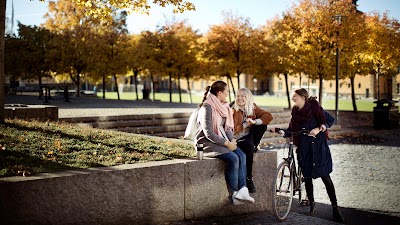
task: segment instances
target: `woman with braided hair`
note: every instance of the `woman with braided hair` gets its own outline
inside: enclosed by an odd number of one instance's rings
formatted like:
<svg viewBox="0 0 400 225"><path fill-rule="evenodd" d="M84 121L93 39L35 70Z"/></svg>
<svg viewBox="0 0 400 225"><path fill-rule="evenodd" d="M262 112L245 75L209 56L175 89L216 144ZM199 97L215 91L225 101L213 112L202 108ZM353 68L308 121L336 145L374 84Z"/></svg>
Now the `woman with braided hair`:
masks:
<svg viewBox="0 0 400 225"><path fill-rule="evenodd" d="M207 87L198 113L197 124L198 128L194 140L196 144L201 143L204 147L204 155L217 158L223 160L226 164L225 177L233 204L237 205L245 203L254 203L254 199L249 194L249 192L246 186L246 156L241 149L237 147L236 140L233 134L233 130L234 124L232 111L226 99L228 92L226 83L222 81L215 81L212 85Z"/></svg>
<svg viewBox="0 0 400 225"><path fill-rule="evenodd" d="M327 127L330 127L333 123L334 118L324 111L315 97L309 97L308 92L303 88L296 90L292 98L294 105L292 109L292 117L288 129L280 133L284 135L290 136L290 132L297 132L303 129L310 131L309 135L294 136L293 139L294 145L297 146L297 158L305 179L305 185L308 199L310 203L310 213L315 213L315 204L313 190L313 182L312 180L320 177L325 185L329 197L333 208L333 220L337 222L344 222L344 219L339 210L337 203L335 189L330 174L332 171L332 159L329 147L327 142L328 136Z"/></svg>

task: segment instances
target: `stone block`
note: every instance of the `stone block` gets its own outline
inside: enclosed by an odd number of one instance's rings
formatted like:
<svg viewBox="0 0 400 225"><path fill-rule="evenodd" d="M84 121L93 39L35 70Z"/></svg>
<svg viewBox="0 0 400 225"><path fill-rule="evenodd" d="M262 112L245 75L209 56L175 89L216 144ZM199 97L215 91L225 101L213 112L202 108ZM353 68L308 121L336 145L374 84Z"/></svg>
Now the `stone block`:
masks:
<svg viewBox="0 0 400 225"><path fill-rule="evenodd" d="M36 119L42 121L46 121L48 120L53 121L57 121L58 119L58 107L56 106L44 105L27 105L24 107L16 107L12 106L8 107L4 107L6 113L5 114L5 118L12 118L10 119L16 118L28 120L29 119Z"/></svg>
<svg viewBox="0 0 400 225"><path fill-rule="evenodd" d="M255 199L255 204L232 205L229 198L228 190L224 175L224 171L225 165L220 159L207 159L200 161L186 162L185 173L185 219L191 219L202 218L212 216L223 216L248 213L250 212L267 211L272 212L272 181L275 174L277 164L276 161L276 152L268 151L260 152L255 155L253 169L254 182L257 188L257 193L251 194Z"/></svg>
<svg viewBox="0 0 400 225"><path fill-rule="evenodd" d="M179 221L184 219L184 182L183 163L160 162L156 164L130 165L123 169L116 167L106 170L95 171L86 169L85 172L69 172L73 175L17 182L0 182L0 217L5 224L91 224L155 224L167 221Z"/></svg>

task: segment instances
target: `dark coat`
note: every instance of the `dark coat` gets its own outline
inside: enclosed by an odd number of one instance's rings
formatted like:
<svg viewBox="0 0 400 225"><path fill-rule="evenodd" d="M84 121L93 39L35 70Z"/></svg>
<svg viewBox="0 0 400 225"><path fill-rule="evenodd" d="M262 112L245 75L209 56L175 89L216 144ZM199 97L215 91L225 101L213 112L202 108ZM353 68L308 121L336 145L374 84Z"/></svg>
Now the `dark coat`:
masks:
<svg viewBox="0 0 400 225"><path fill-rule="evenodd" d="M328 138L327 133L320 132L315 138L310 136L304 135L297 136L295 143L297 146L297 152L298 162L302 170L304 178L316 178L320 177L327 176L332 172L332 159L329 147L327 142ZM309 119L305 120L304 119L297 121L292 117L291 123L288 129L295 132L303 128L307 130L311 130L315 128L319 127L324 123L328 128L333 124L334 118L327 113L320 107L318 103L313 103L313 105L307 109L312 111Z"/></svg>

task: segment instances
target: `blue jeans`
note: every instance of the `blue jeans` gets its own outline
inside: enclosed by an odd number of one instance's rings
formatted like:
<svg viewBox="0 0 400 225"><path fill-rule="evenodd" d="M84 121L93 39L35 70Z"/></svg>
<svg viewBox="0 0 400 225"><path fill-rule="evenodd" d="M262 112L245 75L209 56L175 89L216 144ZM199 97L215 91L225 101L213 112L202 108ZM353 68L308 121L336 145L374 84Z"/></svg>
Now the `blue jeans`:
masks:
<svg viewBox="0 0 400 225"><path fill-rule="evenodd" d="M246 156L244 152L239 148L235 150L225 154L219 155L216 157L222 160L226 163L225 178L229 187L232 192L237 191L244 186L246 186Z"/></svg>

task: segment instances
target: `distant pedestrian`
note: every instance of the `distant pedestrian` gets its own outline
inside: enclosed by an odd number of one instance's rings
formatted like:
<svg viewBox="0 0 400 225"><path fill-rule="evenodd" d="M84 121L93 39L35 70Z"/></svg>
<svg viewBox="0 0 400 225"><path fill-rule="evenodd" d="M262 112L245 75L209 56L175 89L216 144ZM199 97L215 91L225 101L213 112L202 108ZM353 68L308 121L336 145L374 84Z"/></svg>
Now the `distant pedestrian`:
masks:
<svg viewBox="0 0 400 225"><path fill-rule="evenodd" d="M344 219L339 210L334 185L329 174L332 172L332 159L329 147L327 141L328 137L327 132L327 126L330 127L333 122L333 117L324 111L315 97L309 97L308 92L303 88L296 90L292 98L294 105L292 109L292 117L288 129L281 134L289 136L291 131L296 132L302 129L310 130L309 135L293 136L293 141L297 148L297 156L305 181L306 190L310 205L310 213L315 213L315 203L313 191L313 183L312 179L321 178L325 186L333 208L333 220L337 222L344 222Z"/></svg>
<svg viewBox="0 0 400 225"><path fill-rule="evenodd" d="M215 81L212 85L207 87L200 108L197 119L199 128L196 133L195 138L195 144L202 143L204 147L204 155L214 157L223 160L226 164L225 176L233 204L237 205L245 203L254 203L254 199L249 194L248 188L246 186L246 156L241 149L237 147L236 139L234 138L233 131L234 124L233 120L232 111L226 99L228 92L226 83L222 81Z"/></svg>
<svg viewBox="0 0 400 225"><path fill-rule="evenodd" d="M247 173L246 180L248 189L250 193L256 193L256 188L254 184L252 171L254 154L258 150L258 146L267 128L267 125L271 122L273 118L271 114L257 106L255 103L253 95L249 89L245 88L238 89L237 95L235 101L233 105L234 113L233 111L234 125L234 134L237 141L238 147L244 151L246 155L246 161Z"/></svg>

